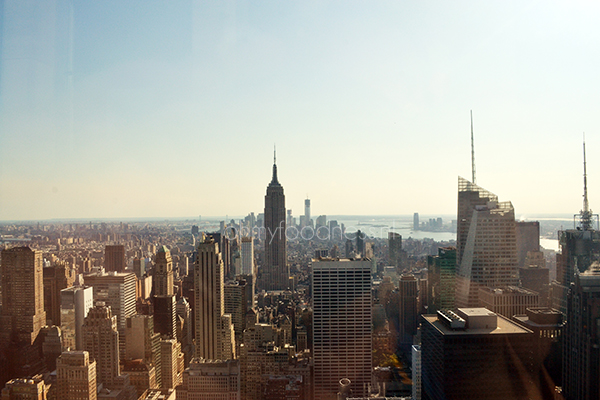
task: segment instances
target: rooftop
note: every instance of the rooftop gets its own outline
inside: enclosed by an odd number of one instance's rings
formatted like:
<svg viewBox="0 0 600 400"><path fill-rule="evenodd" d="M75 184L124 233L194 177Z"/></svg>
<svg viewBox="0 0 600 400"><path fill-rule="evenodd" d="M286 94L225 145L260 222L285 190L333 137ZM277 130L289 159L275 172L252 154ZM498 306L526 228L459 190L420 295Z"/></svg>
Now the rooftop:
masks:
<svg viewBox="0 0 600 400"><path fill-rule="evenodd" d="M491 311L484 308L462 308L458 310L458 315L467 321L467 329L453 329L445 324L439 319L437 314L431 314L423 315L423 318L439 331L443 335L449 336L472 335L485 335L490 334L495 335L518 334L532 333L532 331L523 327L501 315L496 314ZM482 324L479 322L485 322L494 316L496 324L488 325Z"/></svg>
<svg viewBox="0 0 600 400"><path fill-rule="evenodd" d="M539 294L536 292L525 288L513 286L507 286L505 287L499 287L495 288L485 287L481 287L480 290L487 292L493 293L495 295L522 294L535 295Z"/></svg>
<svg viewBox="0 0 600 400"><path fill-rule="evenodd" d="M370 261L370 258L365 258L367 257L361 258L340 258L324 257L320 257L318 258L314 258L313 257L312 262L341 262L362 261Z"/></svg>

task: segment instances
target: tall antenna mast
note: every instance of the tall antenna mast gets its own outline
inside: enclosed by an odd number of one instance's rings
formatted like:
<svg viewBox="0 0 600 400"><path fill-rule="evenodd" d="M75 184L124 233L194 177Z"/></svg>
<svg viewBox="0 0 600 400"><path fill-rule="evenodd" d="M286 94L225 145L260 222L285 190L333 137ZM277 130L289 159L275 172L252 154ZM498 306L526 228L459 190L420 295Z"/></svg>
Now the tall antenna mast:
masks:
<svg viewBox="0 0 600 400"><path fill-rule="evenodd" d="M472 109L471 112L471 148L472 168L472 184L476 184L475 160L474 143L473 124Z"/></svg>
<svg viewBox="0 0 600 400"><path fill-rule="evenodd" d="M276 144L274 144L274 164L276 164Z"/></svg>
<svg viewBox="0 0 600 400"><path fill-rule="evenodd" d="M583 194L584 200L583 207L584 207L583 211L588 213L589 209L589 206L587 192L587 180L586 165L586 161L585 140L585 135L584 133L583 142L583 157L584 177L584 196Z"/></svg>
<svg viewBox="0 0 600 400"><path fill-rule="evenodd" d="M583 209L580 213L581 227L582 230L587 230L592 229L592 212L589 208L589 205L587 191L587 179L586 162L585 139L585 133L583 139L583 152L584 182L583 207Z"/></svg>

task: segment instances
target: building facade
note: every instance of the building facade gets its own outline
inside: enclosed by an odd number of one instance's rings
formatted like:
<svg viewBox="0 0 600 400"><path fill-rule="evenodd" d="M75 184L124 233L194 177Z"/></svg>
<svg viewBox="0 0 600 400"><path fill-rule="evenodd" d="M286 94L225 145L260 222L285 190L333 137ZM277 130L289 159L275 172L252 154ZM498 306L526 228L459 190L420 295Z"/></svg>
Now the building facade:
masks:
<svg viewBox="0 0 600 400"><path fill-rule="evenodd" d="M321 259L312 261L313 320L314 376L314 400L336 399L340 379L351 379L353 394L367 396L365 389L371 381L372 367L372 335L371 262L367 259L356 260L346 259Z"/></svg>
<svg viewBox="0 0 600 400"><path fill-rule="evenodd" d="M413 343L413 337L417 332L419 314L418 313L418 282L414 275L402 275L399 284L399 328L400 342L404 348L404 350L409 350Z"/></svg>
<svg viewBox="0 0 600 400"><path fill-rule="evenodd" d="M93 306L93 287L86 287L74 286L60 291L60 298L61 326L62 332L63 348L73 350L83 350L83 339L82 328L89 311Z"/></svg>
<svg viewBox="0 0 600 400"><path fill-rule="evenodd" d="M412 365L412 400L422 400L422 375L421 352L421 345L412 345L412 355L411 359Z"/></svg>
<svg viewBox="0 0 600 400"><path fill-rule="evenodd" d="M173 389L181 383L182 375L184 364L184 359L180 343L176 340L172 339L160 340L161 352L161 388L164 390Z"/></svg>
<svg viewBox="0 0 600 400"><path fill-rule="evenodd" d="M110 307L99 301L89 312L83 327L83 344L84 350L88 352L91 359L95 360L96 364L96 376L98 384L102 384L110 386L114 384L115 380L119 375L120 362L119 349L119 333L117 329L117 317L113 315Z"/></svg>
<svg viewBox="0 0 600 400"><path fill-rule="evenodd" d="M0 270L2 287L2 307L0 311L0 387L11 378L29 376L40 373L44 366L42 360L40 334L41 329L46 323L46 314L44 307L42 253L27 247L17 247L2 250Z"/></svg>
<svg viewBox="0 0 600 400"><path fill-rule="evenodd" d="M3 250L1 256L2 306L0 321L0 343L5 344L12 342L33 344L37 337L42 326L46 325L46 314L44 307L42 253L27 247L17 247Z"/></svg>
<svg viewBox="0 0 600 400"><path fill-rule="evenodd" d="M570 286L567 297L567 312L563 338L564 342L563 351L563 392L566 400L590 400L600 398L600 346L600 264L596 262L591 265L589 270L581 273L575 273L574 280Z"/></svg>
<svg viewBox="0 0 600 400"><path fill-rule="evenodd" d="M520 399L539 398L532 378L537 372L533 370L532 355L533 332L506 318L483 308L460 308L455 312L447 310L422 316L422 342L421 346L422 366L422 391L430 400L453 399Z"/></svg>
<svg viewBox="0 0 600 400"><path fill-rule="evenodd" d="M438 310L445 309L453 309L455 306L455 299L456 261L456 247L446 247L438 249L438 256L433 257L431 256L428 257L428 273L427 275L428 285L429 314Z"/></svg>
<svg viewBox="0 0 600 400"><path fill-rule="evenodd" d="M59 262L52 266L43 268L44 284L44 306L46 313L47 321L48 325L54 325L61 326L61 321L60 307L61 305L61 290L73 286L75 279L75 270L71 268L69 264L65 262Z"/></svg>
<svg viewBox="0 0 600 400"><path fill-rule="evenodd" d="M125 247L124 245L105 245L105 251L104 266L106 271L111 272L124 272L126 268Z"/></svg>
<svg viewBox="0 0 600 400"><path fill-rule="evenodd" d="M482 286L494 287L517 286L518 278L516 238L514 208L510 202L499 202L497 196L459 176L457 242L457 260L458 270L456 284L456 306L461 307L479 307L478 289Z"/></svg>
<svg viewBox="0 0 600 400"><path fill-rule="evenodd" d="M538 221L516 221L515 225L517 250L517 262L519 267L524 267L526 258L528 252L539 252L540 248L540 243L539 236L540 226Z"/></svg>
<svg viewBox="0 0 600 400"><path fill-rule="evenodd" d="M395 232L388 232L388 238L389 260L390 264L397 267L400 266L401 259L402 243L402 236Z"/></svg>
<svg viewBox="0 0 600 400"><path fill-rule="evenodd" d="M177 337L176 319L177 321L176 299L176 295L158 295L153 297L153 304L154 326L155 332L159 333L164 337L176 339Z"/></svg>
<svg viewBox="0 0 600 400"><path fill-rule="evenodd" d="M224 269L218 245L213 238L207 237L205 241L198 245L196 264L194 272L194 282L195 292L194 299L195 337L196 357L212 360L219 359L226 360L232 358L235 350L233 326L230 322L231 316L226 317L224 310Z"/></svg>
<svg viewBox="0 0 600 400"><path fill-rule="evenodd" d="M254 245L252 237L242 237L241 244L241 275L255 275L254 256Z"/></svg>
<svg viewBox="0 0 600 400"><path fill-rule="evenodd" d="M96 362L90 359L88 351L68 351L62 353L57 360L57 398L63 400L97 400L97 395L96 366Z"/></svg>
<svg viewBox="0 0 600 400"><path fill-rule="evenodd" d="M143 315L137 314L128 318L126 322L126 344L125 359L140 359L155 367L155 380L158 388L161 384L161 353L160 334L154 332L154 317L150 315Z"/></svg>
<svg viewBox="0 0 600 400"><path fill-rule="evenodd" d="M480 305L496 313L511 319L516 315L526 314L527 308L535 308L539 307L539 294L525 288L512 286L501 288L480 287L479 292Z"/></svg>
<svg viewBox="0 0 600 400"><path fill-rule="evenodd" d="M160 246L157 251L155 260L155 264L153 276L153 284L154 294L157 296L170 296L174 295L174 284L173 263L170 251L164 246Z"/></svg>
<svg viewBox="0 0 600 400"><path fill-rule="evenodd" d="M240 364L238 360L219 361L194 358L184 372L182 385L178 386L176 392L176 400L241 400Z"/></svg>
<svg viewBox="0 0 600 400"><path fill-rule="evenodd" d="M0 392L0 400L47 400L48 387L45 384L40 374L31 378L20 378L9 380Z"/></svg>
<svg viewBox="0 0 600 400"><path fill-rule="evenodd" d="M85 284L93 287L94 297L94 301L100 301L111 308L112 315L117 316L117 325L120 336L120 347L121 355L124 355L125 343L125 327L127 318L136 313L136 275L132 272L125 273L117 272L107 272L102 271L90 274L84 276Z"/></svg>

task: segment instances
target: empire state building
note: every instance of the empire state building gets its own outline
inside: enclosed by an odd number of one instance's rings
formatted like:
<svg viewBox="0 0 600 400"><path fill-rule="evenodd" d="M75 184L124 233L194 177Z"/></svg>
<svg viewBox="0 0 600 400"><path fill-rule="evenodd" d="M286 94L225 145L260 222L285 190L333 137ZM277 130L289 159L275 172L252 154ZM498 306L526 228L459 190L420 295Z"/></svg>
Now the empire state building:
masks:
<svg viewBox="0 0 600 400"><path fill-rule="evenodd" d="M272 179L267 188L265 199L264 221L265 235L265 262L262 268L259 280L259 286L266 291L285 290L288 288L289 272L287 263L286 246L286 220L285 199L283 187L278 181L277 174L276 158L274 156L273 172Z"/></svg>

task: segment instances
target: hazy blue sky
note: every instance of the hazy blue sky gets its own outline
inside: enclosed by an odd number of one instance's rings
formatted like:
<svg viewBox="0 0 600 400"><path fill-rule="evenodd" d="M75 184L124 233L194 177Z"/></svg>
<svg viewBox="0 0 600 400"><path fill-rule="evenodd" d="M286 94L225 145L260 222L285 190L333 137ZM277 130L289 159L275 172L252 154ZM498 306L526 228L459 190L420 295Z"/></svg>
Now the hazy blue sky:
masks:
<svg viewBox="0 0 600 400"><path fill-rule="evenodd" d="M498 195L501 200L511 200L519 217L543 213L577 213L582 206L582 132L587 134L590 207L600 210L600 35L600 5L584 1L390 1L73 1L4 0L0 72L0 220L13 219L238 215L263 211L265 190L271 175L273 144L277 142L279 179L285 189L286 205L296 215L303 212L303 199L309 194L315 214L455 214L458 175L471 178L469 110L473 109L478 184Z"/></svg>

